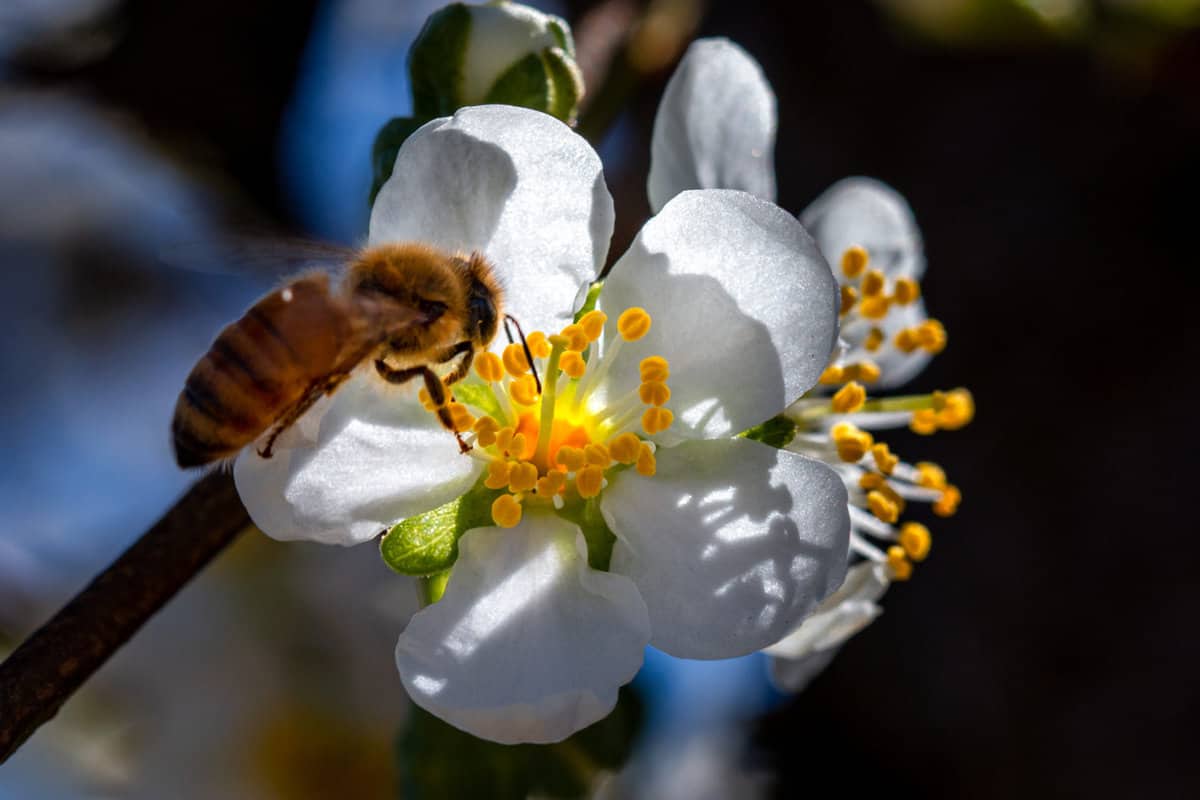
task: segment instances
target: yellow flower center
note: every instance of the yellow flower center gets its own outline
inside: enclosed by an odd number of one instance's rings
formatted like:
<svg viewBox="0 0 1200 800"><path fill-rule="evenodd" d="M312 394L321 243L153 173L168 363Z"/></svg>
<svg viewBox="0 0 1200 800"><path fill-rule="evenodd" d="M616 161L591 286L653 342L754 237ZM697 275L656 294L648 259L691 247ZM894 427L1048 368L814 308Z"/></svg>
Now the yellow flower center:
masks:
<svg viewBox="0 0 1200 800"><path fill-rule="evenodd" d="M535 363L531 365L522 344L510 344L499 355L485 351L474 358L474 373L484 387L480 402L464 401L483 413L476 418L458 399L448 402L457 431L469 434L470 456L487 462L484 486L504 492L492 504L492 518L501 528L517 526L527 505L545 504L560 510L568 501L592 499L601 493L612 471L629 468L651 477L656 469L654 444L644 438L669 428L674 416L665 405L670 399L668 360L656 354L640 359L641 384L634 390L597 408L594 395L624 344L642 339L653 322L644 308L629 308L619 316L611 343L603 338L607 315L593 310L555 334L533 331L525 340ZM541 377L541 392L531 369L532 365Z"/></svg>

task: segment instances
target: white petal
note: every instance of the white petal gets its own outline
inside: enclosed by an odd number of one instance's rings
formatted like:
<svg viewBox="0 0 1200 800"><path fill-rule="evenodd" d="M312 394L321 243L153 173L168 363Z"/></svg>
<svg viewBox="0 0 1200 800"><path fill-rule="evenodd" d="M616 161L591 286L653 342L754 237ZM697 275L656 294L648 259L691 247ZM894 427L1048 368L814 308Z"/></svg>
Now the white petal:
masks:
<svg viewBox="0 0 1200 800"><path fill-rule="evenodd" d="M868 250L870 266L883 270L889 279L904 276L918 278L924 273L925 264L921 236L911 209L902 196L892 188L877 180L863 177L852 177L840 181L828 189L802 212L799 219L813 237L831 265L837 267L845 250L856 244Z"/></svg>
<svg viewBox="0 0 1200 800"><path fill-rule="evenodd" d="M415 703L473 735L503 743L558 741L607 715L616 704L618 687L631 680L640 667L650 630L646 609L633 583L623 576L595 571L587 565L586 546L578 527L551 515L534 512L513 529L485 528L468 531L459 542L459 557L442 600L416 614L399 640L395 655L404 685Z"/></svg>
<svg viewBox="0 0 1200 800"><path fill-rule="evenodd" d="M545 49L558 47L558 42L547 24L552 20L561 24L561 20L519 3L469 5L470 31L462 66L462 104L475 105L483 102L496 80L514 64L530 53L540 53Z"/></svg>
<svg viewBox="0 0 1200 800"><path fill-rule="evenodd" d="M704 39L693 42L667 85L655 119L651 148L651 165L647 184L650 206L656 214L677 193L690 189L739 189L773 202L776 196L773 157L777 120L775 96L758 63L737 45L725 39Z"/></svg>
<svg viewBox="0 0 1200 800"><path fill-rule="evenodd" d="M886 317L878 323L861 320L842 329L842 334L852 346L843 359L848 363L870 360L880 368L880 378L870 386L873 390L890 389L904 384L923 369L933 357L921 348L907 354L890 344L896 335L903 329L916 326L928 319L922 299L918 299L907 306L893 306ZM876 325L882 330L886 344L874 352L867 351L862 345L870 329Z"/></svg>
<svg viewBox="0 0 1200 800"><path fill-rule="evenodd" d="M814 384L827 363L837 335L838 288L829 267L796 219L770 203L743 192L707 190L683 192L646 224L627 253L615 264L601 292L600 303L610 317L606 337L615 337L617 316L626 308L640 305L652 315L652 328L642 340L624 346L610 373L609 396L618 397L639 385L639 359L655 353L670 361L670 404L677 422L657 439L669 443L685 438L713 438L739 433L775 415Z"/></svg>
<svg viewBox="0 0 1200 800"><path fill-rule="evenodd" d="M769 673L772 684L782 691L795 693L802 690L831 663L839 651L838 647L826 650L813 652L804 657L797 659L771 658L769 665Z"/></svg>
<svg viewBox="0 0 1200 800"><path fill-rule="evenodd" d="M435 119L409 137L399 151L392 176L383 186L372 209L369 242L421 240L452 251L480 251L490 260L506 290L505 309L519 319L526 330L556 330L571 320L572 305L582 285L595 279L606 258L614 221L612 201L603 179L600 160L589 144L558 120L539 112L504 105L461 108L452 118Z"/></svg>
<svg viewBox="0 0 1200 800"><path fill-rule="evenodd" d="M841 587L821 604L819 608L795 630L783 639L763 651L770 655L793 659L804 658L814 652L837 647L864 628L882 612L876 602L887 590L889 581L882 566L865 560L849 569Z"/></svg>
<svg viewBox="0 0 1200 800"><path fill-rule="evenodd" d="M617 538L610 569L635 581L649 610L653 633L652 644L672 655L688 658L724 658L748 654L778 641L841 584L845 574L849 531L845 488L836 474L822 463L742 438L688 443L658 450L656 476L645 478L631 469L617 474L601 497L601 511Z"/></svg>
<svg viewBox="0 0 1200 800"><path fill-rule="evenodd" d="M434 508L459 496L473 485L482 469L477 461L460 454L455 438L416 402L414 386L392 387L365 370L350 379L321 410L315 408L279 439L271 459L262 459L251 446L235 462L234 475L240 495L256 525L273 538L350 545L368 541L399 520Z"/></svg>

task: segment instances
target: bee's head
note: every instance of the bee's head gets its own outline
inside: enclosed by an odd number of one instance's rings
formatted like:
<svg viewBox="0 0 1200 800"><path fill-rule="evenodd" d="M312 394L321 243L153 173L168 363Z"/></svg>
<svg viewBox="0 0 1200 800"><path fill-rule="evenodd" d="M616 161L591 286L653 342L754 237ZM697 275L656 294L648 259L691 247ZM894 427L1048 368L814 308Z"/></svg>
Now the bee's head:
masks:
<svg viewBox="0 0 1200 800"><path fill-rule="evenodd" d="M468 263L469 286L466 301L467 315L466 334L480 348L485 348L495 336L498 330L502 292L490 265L477 253L472 255Z"/></svg>

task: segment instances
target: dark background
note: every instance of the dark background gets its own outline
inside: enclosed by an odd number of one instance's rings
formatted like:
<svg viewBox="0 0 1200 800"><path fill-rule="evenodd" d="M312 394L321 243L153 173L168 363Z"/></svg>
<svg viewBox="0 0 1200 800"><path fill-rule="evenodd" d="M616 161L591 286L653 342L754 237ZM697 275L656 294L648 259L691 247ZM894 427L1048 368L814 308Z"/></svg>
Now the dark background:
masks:
<svg viewBox="0 0 1200 800"><path fill-rule="evenodd" d="M1200 181L1200 34L1183 30L1148 41L1111 20L1096 37L1015 36L987 42L937 42L896 24L872 4L842 0L766 3L713 3L697 34L730 36L759 59L778 96L780 120L776 157L780 206L797 212L835 180L854 173L878 177L907 195L923 231L930 266L923 286L929 311L947 325L951 344L912 384L918 390L969 386L979 409L972 426L929 439L900 435L893 449L944 464L966 497L957 518L937 524L932 557L884 600L886 612L806 690L757 723L752 757L777 773L779 796L798 796L828 782L854 795L877 791L905 797L1196 796L1200 791L1196 564L1200 558L1189 494L1197 472L1189 404L1197 395L1197 250L1194 243ZM34 52L21 58L8 77L21 86L80 92L132 119L153 144L219 194L223 217L296 231L275 162L279 129L316 4L183 0L125 3L107 23L121 27L120 43L100 60L73 67ZM649 213L643 193L653 116L666 71L637 86L608 177L618 208L617 254ZM114 268L88 277L95 298L119 293L127 275ZM594 3L568 3L575 20Z"/></svg>

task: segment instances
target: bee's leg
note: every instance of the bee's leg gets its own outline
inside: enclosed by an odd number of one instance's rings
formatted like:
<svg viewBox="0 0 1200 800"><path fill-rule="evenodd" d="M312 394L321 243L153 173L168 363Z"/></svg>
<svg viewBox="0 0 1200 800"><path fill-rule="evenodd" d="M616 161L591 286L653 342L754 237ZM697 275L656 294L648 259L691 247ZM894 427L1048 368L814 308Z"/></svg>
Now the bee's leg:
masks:
<svg viewBox="0 0 1200 800"><path fill-rule="evenodd" d="M466 377L469 372L475 353L474 345L469 341L462 341L448 349L437 359L438 363L447 363L462 354L462 359L452 372L444 380L445 384L450 385L459 381Z"/></svg>
<svg viewBox="0 0 1200 800"><path fill-rule="evenodd" d="M283 414L277 422L267 440L265 446L257 451L259 456L265 459L272 457L273 446L278 436L293 424L318 400L323 396L331 393L350 376L347 372L325 377L313 382L303 397Z"/></svg>
<svg viewBox="0 0 1200 800"><path fill-rule="evenodd" d="M438 419L445 428L453 432L463 453L470 451L471 447L463 439L460 432L455 429L450 411L446 404L447 398L443 382L428 366L421 366L404 369L394 369L381 359L377 359L375 363L376 369L383 378L392 384L403 384L421 375L431 401L435 406Z"/></svg>

